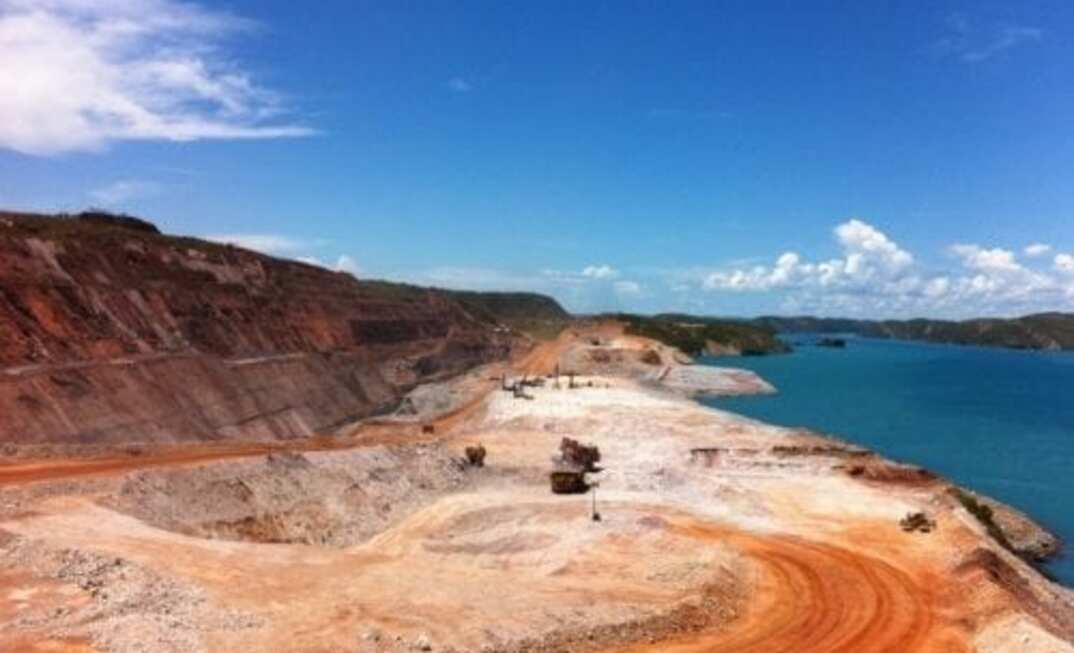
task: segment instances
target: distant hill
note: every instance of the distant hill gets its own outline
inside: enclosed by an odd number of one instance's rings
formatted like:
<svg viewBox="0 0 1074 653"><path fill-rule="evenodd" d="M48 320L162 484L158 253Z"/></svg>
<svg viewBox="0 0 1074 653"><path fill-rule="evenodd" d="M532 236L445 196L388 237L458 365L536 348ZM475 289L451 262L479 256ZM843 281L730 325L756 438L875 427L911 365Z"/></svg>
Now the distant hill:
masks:
<svg viewBox="0 0 1074 653"><path fill-rule="evenodd" d="M489 292L467 291L449 291L456 299L468 307L487 312L498 319L507 322L511 321L535 319L565 321L571 318L568 312L552 297L535 293L523 292Z"/></svg>
<svg viewBox="0 0 1074 653"><path fill-rule="evenodd" d="M759 355L788 352L790 348L778 338L773 330L767 327L737 321L680 314L664 314L650 317L630 314L618 314L610 316L627 323L627 334L648 337L678 348L690 355L710 354Z"/></svg>
<svg viewBox="0 0 1074 653"><path fill-rule="evenodd" d="M535 293L521 292L448 291L456 300L474 315L489 318L537 338L551 338L558 334L571 319L571 315L554 299L548 296Z"/></svg>
<svg viewBox="0 0 1074 653"><path fill-rule="evenodd" d="M1052 312L1007 319L995 318L983 318L960 321L931 320L927 319L873 321L835 318L763 316L748 322L753 324L766 327L782 333L810 332L823 333L849 333L872 337L914 340L953 344L991 346L1021 349L1046 350L1074 350L1074 314Z"/></svg>

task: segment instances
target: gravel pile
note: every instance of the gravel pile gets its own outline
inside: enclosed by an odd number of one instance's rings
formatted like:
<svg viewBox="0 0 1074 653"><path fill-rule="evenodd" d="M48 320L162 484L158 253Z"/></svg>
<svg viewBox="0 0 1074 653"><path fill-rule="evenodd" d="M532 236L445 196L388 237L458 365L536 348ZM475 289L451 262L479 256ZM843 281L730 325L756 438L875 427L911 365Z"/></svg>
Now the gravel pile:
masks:
<svg viewBox="0 0 1074 653"><path fill-rule="evenodd" d="M6 625L14 632L31 630L46 633L53 638L86 638L99 650L119 653L182 652L206 650L203 635L213 631L236 631L260 627L261 623L256 617L237 611L209 605L202 591L156 574L128 560L103 556L76 549L49 549L36 542L19 537L9 537L0 549L0 565L31 571L36 576L76 585L91 599L76 606L33 610Z"/></svg>

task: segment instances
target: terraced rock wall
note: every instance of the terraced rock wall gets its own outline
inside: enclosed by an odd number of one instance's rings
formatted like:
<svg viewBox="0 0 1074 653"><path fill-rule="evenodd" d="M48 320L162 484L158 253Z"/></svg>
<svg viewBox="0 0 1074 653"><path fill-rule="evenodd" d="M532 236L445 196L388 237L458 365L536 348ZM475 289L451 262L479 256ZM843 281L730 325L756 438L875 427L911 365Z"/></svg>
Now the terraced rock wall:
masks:
<svg viewBox="0 0 1074 653"><path fill-rule="evenodd" d="M0 212L0 444L116 444L227 439L265 439L301 437L392 408L405 393L421 382L440 379L508 355L513 340L485 314L474 314L445 292L391 283L358 280L350 275L201 240L171 237L120 223Z"/></svg>

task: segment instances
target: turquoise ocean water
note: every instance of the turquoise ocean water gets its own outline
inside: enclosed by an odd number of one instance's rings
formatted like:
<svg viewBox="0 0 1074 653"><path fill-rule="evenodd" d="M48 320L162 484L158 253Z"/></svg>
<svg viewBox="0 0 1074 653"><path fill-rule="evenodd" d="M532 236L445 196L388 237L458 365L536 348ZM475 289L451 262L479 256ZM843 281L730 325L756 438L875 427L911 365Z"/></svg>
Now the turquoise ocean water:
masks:
<svg viewBox="0 0 1074 653"><path fill-rule="evenodd" d="M1045 568L1051 575L1074 588L1074 354L1029 352L858 338L849 338L846 350L815 347L811 336L788 336L788 342L799 343L793 355L702 360L706 363L754 369L779 389L777 396L706 399L704 403L776 424L807 427L853 441L897 460L922 465L961 484L1021 508L1061 537L1071 550Z"/></svg>

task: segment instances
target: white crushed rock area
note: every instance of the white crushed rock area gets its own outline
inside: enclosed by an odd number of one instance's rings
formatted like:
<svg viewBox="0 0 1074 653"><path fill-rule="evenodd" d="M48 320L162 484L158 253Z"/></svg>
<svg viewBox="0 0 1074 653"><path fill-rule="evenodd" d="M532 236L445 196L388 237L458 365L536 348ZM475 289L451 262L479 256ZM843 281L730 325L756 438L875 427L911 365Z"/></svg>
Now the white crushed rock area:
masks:
<svg viewBox="0 0 1074 653"><path fill-rule="evenodd" d="M567 389L565 380L559 389L548 383L543 387L526 389L532 400L516 399L508 392L497 392L488 409L489 420L508 421L517 418L541 415L557 418L571 418L588 416L594 407L650 409L672 408L679 404L677 398L657 393L639 393L635 387L624 387L621 381L600 377L576 377L575 382L580 388L573 390Z"/></svg>
<svg viewBox="0 0 1074 653"><path fill-rule="evenodd" d="M663 385L673 390L692 396L729 396L763 394L772 394L776 392L776 388L752 371L733 368L717 367L705 365L672 366L660 381Z"/></svg>
<svg viewBox="0 0 1074 653"><path fill-rule="evenodd" d="M1005 618L987 626L976 638L974 643L978 653L1020 653L1024 651L1032 651L1036 653L1069 653L1073 648L1070 642L1066 642L1043 629L1028 618L1018 615Z"/></svg>
<svg viewBox="0 0 1074 653"><path fill-rule="evenodd" d="M498 392L490 399L484 422L478 427L481 432L498 435L481 440L489 447L491 461L502 455L536 464L553 453L561 436L579 437L598 446L608 467L599 475L601 494L611 500L667 503L755 531L813 532L818 524L803 518L817 514L817 522L839 524L833 514L893 522L915 508L914 503L893 499L889 493L864 487L844 474L831 474L836 461L822 456L780 457L770 452L775 445L799 442L812 443L817 436L752 420L724 411L706 408L675 394L627 380L580 376L575 390L550 386L528 389L532 400L514 398L510 392ZM801 492L810 498L808 511L793 503L793 497ZM786 507L784 518L776 518L772 506ZM697 453L714 448L720 451L713 459ZM533 453L539 442L546 454ZM525 445L516 445L512 440L524 440Z"/></svg>
<svg viewBox="0 0 1074 653"><path fill-rule="evenodd" d="M700 392L772 392L771 386L746 370L674 365L658 376L629 379L594 375L524 388L526 397L495 389L479 410L439 442L293 454L132 473L127 475L13 503L0 520L0 573L22 573L35 580L29 591L40 592L24 613L7 619L0 594L0 640L26 633L86 637L98 651L486 651L530 653L617 651L592 629L630 631L631 653L723 649L716 645L663 649L667 637L722 637L723 628L740 628L745 640L812 645L778 650L813 653L847 650L856 629L873 629L863 651L969 653L968 640L982 653L1074 653L1073 649L1023 607L1034 601L1045 618L1050 585L988 540L981 527L937 484L865 482L847 472L863 452L843 443L706 408L684 397ZM593 497L552 494L547 477L564 436L600 447L598 521L592 520ZM959 570L980 551L1001 553L1027 603L1013 603L985 574L966 581ZM695 603L710 587L717 590L703 611L713 622L646 621ZM929 513L937 527L928 534L904 532L898 520L915 510ZM461 452L478 442L487 448L486 467L466 467ZM415 410L459 395L439 386L415 404ZM66 593L62 602L44 594L50 586ZM809 626L816 618L832 624L828 632Z"/></svg>

